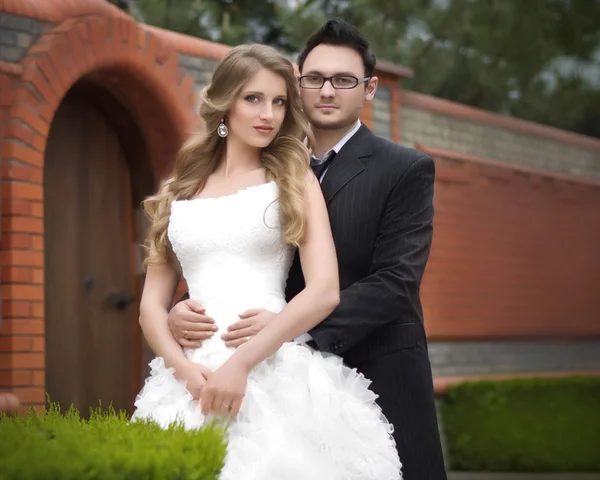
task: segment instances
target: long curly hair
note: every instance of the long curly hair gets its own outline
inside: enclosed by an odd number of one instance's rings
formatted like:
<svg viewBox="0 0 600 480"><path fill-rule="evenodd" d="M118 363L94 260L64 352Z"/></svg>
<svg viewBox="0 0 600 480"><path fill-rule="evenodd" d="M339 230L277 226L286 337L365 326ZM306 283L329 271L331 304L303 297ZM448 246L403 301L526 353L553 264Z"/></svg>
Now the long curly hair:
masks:
<svg viewBox="0 0 600 480"><path fill-rule="evenodd" d="M227 113L237 99L245 83L263 67L281 76L286 81L287 91L286 113L281 128L274 140L261 153L261 160L266 172L267 181L275 181L278 186L283 242L297 246L304 236L306 226L304 199L305 177L310 167L310 156L307 144L312 147L313 139L310 125L303 112L294 67L288 59L273 48L265 45L242 45L233 48L219 64L214 72L211 83L201 91L199 112L204 124L203 131L187 140L177 154L173 172L156 194L143 201L143 207L152 222L145 242L149 252L144 265L173 263L174 257L167 233L172 200L192 199L203 189L208 178L223 160L226 147L226 139L219 137L216 132L222 118L226 118Z"/></svg>

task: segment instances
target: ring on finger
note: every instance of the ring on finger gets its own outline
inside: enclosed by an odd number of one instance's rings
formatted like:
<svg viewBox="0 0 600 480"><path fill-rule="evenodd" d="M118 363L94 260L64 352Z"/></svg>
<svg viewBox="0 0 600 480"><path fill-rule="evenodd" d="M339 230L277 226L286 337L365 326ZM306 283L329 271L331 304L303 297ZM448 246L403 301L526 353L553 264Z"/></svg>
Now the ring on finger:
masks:
<svg viewBox="0 0 600 480"><path fill-rule="evenodd" d="M189 332L188 330L184 330L183 335L186 340L189 340Z"/></svg>

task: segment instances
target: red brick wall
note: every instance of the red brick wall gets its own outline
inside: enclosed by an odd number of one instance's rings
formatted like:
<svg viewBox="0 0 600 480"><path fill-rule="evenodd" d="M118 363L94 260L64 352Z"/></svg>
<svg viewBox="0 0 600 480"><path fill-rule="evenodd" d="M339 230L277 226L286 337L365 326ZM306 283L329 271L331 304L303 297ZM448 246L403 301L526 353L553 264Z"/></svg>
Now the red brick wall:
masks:
<svg viewBox="0 0 600 480"><path fill-rule="evenodd" d="M436 158L437 172L435 199L435 232L431 256L423 284L423 298L429 337L436 339L587 337L600 336L600 184L499 165L472 157L420 147Z"/></svg>
<svg viewBox="0 0 600 480"><path fill-rule="evenodd" d="M0 245L2 316L2 330L0 338L0 388L8 386L25 403L43 401L44 371L44 348L43 291L42 216L43 212L41 187L42 173L40 169L31 167L42 162L40 150L44 144L32 129L18 121L9 121L14 110L13 95L17 90L22 69L20 65L1 63L0 68L0 154L2 160L1 178L2 184L2 215ZM32 154L27 163L11 161L17 155L24 154L30 150ZM16 114L28 114L22 106Z"/></svg>

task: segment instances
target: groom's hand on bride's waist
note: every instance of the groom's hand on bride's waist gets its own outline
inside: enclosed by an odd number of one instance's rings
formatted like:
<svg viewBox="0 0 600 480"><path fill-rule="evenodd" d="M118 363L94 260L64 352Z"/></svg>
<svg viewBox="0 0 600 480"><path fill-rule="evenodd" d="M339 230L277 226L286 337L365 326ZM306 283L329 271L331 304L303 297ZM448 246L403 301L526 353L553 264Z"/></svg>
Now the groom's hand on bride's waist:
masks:
<svg viewBox="0 0 600 480"><path fill-rule="evenodd" d="M239 315L240 320L228 327L227 331L221 336L228 347L238 347L262 330L268 323L276 317L276 313L263 309L249 309Z"/></svg>
<svg viewBox="0 0 600 480"><path fill-rule="evenodd" d="M176 304L169 313L167 321L174 338L183 348L196 348L200 347L203 341L212 337L217 330L214 320L205 314L205 310L203 306L194 300L186 299Z"/></svg>

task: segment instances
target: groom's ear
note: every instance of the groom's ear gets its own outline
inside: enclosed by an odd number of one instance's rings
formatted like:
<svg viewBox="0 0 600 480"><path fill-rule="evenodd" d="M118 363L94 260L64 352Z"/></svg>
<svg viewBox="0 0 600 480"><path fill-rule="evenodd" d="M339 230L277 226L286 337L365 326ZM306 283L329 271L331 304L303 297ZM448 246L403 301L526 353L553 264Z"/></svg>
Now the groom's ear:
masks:
<svg viewBox="0 0 600 480"><path fill-rule="evenodd" d="M375 95L376 90L378 85L378 79L375 75L367 82L366 89L366 94L365 99L368 101L372 101Z"/></svg>

